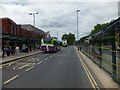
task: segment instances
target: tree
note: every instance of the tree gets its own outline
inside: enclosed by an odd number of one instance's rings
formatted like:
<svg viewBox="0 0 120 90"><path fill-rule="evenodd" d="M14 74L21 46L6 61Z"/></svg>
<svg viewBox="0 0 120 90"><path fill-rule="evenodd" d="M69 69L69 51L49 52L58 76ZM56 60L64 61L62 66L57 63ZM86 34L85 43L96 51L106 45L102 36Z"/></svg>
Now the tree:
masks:
<svg viewBox="0 0 120 90"><path fill-rule="evenodd" d="M67 41L69 45L73 45L75 41L75 35L71 33L67 34L65 34L62 36L62 40L65 40L63 39L67 40Z"/></svg>
<svg viewBox="0 0 120 90"><path fill-rule="evenodd" d="M103 24L96 24L98 25L94 26L94 30L93 28L92 33L95 33L99 31L107 25L110 23L105 23Z"/></svg>
<svg viewBox="0 0 120 90"><path fill-rule="evenodd" d="M62 40L65 40L63 39L67 40L68 35L66 34L65 33L62 37Z"/></svg>

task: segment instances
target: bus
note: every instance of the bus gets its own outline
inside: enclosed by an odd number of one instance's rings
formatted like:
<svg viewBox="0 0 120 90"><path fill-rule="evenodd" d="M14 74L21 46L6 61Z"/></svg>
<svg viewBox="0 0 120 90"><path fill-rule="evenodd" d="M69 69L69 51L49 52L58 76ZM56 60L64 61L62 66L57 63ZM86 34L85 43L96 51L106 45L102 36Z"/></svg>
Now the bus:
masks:
<svg viewBox="0 0 120 90"><path fill-rule="evenodd" d="M61 49L60 44L60 43L56 37L51 37L49 38L45 38L41 39L41 51L48 52L55 52L60 50Z"/></svg>

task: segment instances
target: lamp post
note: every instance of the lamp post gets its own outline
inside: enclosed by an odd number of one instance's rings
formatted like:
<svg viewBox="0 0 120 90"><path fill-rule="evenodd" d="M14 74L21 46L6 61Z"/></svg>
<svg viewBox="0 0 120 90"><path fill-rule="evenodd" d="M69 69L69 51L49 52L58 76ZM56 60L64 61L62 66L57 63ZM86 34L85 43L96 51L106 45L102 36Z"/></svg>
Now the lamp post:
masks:
<svg viewBox="0 0 120 90"><path fill-rule="evenodd" d="M33 24L35 27L35 15L39 13L37 12L33 13L29 13L29 15L33 15Z"/></svg>
<svg viewBox="0 0 120 90"><path fill-rule="evenodd" d="M78 14L80 11L81 10L77 10L77 41L79 38L79 32L78 28L79 30L78 25L78 21L79 17L78 19Z"/></svg>

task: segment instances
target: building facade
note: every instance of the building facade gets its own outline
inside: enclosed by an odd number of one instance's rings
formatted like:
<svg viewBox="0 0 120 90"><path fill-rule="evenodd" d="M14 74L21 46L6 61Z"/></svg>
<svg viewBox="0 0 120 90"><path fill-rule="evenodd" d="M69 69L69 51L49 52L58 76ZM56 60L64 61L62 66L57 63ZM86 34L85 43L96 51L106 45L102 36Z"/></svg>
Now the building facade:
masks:
<svg viewBox="0 0 120 90"><path fill-rule="evenodd" d="M30 47L32 49L30 50L38 48L37 47L37 45L40 45L41 39L41 38L45 37L45 33L44 31L37 28L29 24L30 25L19 25L17 24L12 20L8 18L1 18L0 21L0 30L1 28L0 37L1 35L0 40L2 41L1 45L2 43L2 47L1 47L4 52L4 48L10 46L13 48L11 49L15 49L16 46L19 46L21 52L24 51L26 51L26 48Z"/></svg>

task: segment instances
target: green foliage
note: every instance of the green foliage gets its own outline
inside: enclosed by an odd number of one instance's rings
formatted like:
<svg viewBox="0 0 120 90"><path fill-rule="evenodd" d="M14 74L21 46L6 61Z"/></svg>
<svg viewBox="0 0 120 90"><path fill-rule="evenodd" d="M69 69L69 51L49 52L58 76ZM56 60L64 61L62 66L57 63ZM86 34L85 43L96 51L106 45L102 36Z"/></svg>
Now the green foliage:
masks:
<svg viewBox="0 0 120 90"><path fill-rule="evenodd" d="M106 23L102 24L96 24L98 25L94 26L94 30L93 28L92 33L95 33L99 31L103 28L109 24L110 23Z"/></svg>
<svg viewBox="0 0 120 90"><path fill-rule="evenodd" d="M67 41L69 45L73 45L75 41L75 35L71 33L67 34L65 34L62 36L62 40L67 40Z"/></svg>

